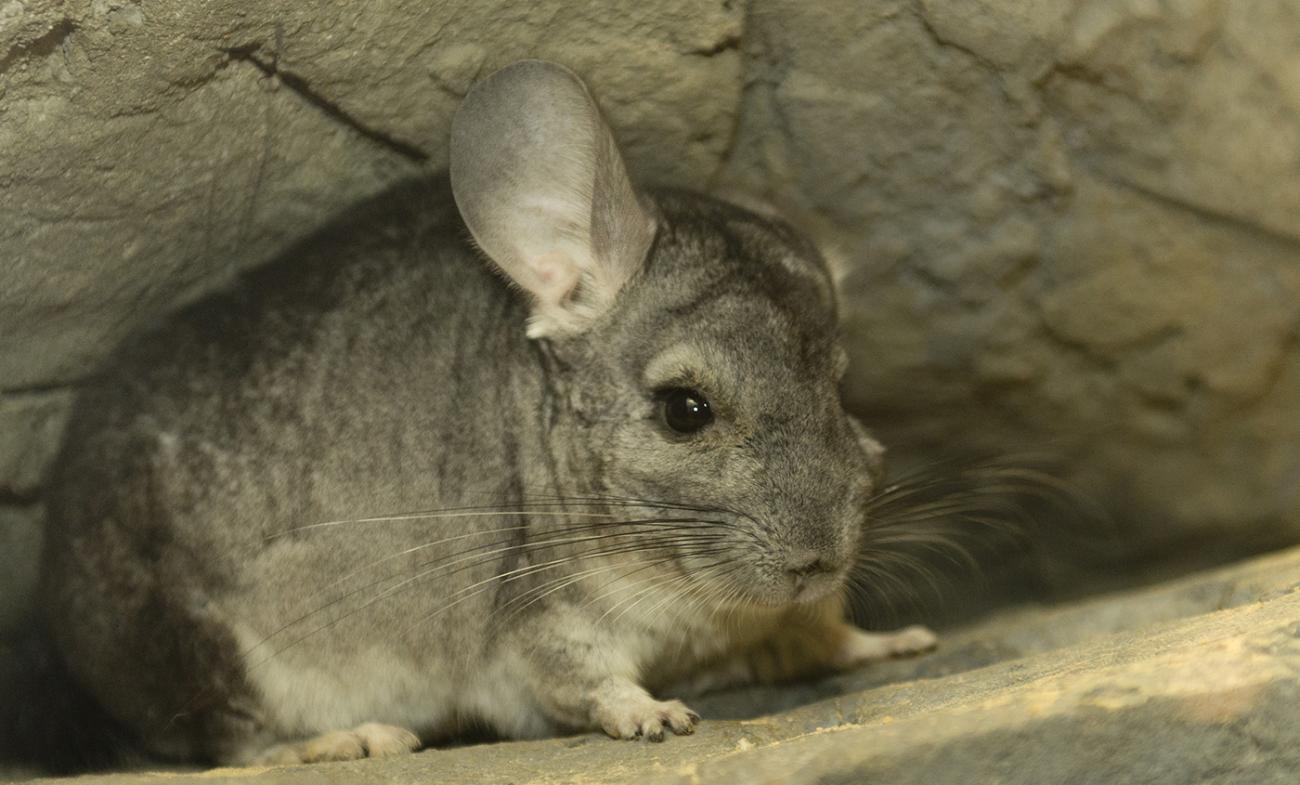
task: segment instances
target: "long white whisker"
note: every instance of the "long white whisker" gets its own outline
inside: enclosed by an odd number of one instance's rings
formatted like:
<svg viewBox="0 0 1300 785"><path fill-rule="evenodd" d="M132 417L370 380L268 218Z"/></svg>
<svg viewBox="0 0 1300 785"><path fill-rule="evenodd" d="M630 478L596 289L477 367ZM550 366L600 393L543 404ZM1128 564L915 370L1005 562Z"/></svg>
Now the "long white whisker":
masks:
<svg viewBox="0 0 1300 785"><path fill-rule="evenodd" d="M548 539L507 546L484 554L471 551L468 555L450 562L431 561L417 567L433 564L437 565L413 575L383 590L369 600L339 617L318 627L305 635L273 653L267 659L274 657L298 643L387 598L413 583L449 567L462 564L455 572L492 562L496 556L514 550L560 546L603 541L615 537L639 535L645 537L645 532L630 531L626 532L608 532L580 537ZM357 593L398 576L396 574L387 576L337 598L281 627L246 651L246 656L289 628ZM478 582L460 590L456 594L502 579L512 580L511 575L530 568L525 567ZM707 532L676 532L658 536L669 538L670 543L685 535L701 537L712 536ZM650 544L635 543L615 547L639 549L657 546L658 542L652 534L647 540ZM561 564L576 557L570 556L546 563L548 565ZM590 554L579 553L577 559L602 555L598 551Z"/></svg>

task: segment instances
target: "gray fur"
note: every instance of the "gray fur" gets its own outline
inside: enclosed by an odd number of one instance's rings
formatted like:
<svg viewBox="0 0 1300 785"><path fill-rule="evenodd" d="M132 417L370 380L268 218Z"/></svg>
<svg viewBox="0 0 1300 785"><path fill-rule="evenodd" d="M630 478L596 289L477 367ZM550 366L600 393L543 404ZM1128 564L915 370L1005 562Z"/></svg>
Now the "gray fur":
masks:
<svg viewBox="0 0 1300 785"><path fill-rule="evenodd" d="M47 618L63 657L85 688L156 755L224 762L250 761L268 747L374 721L411 728L428 742L483 724L500 735L525 737L601 726L615 736L688 732L694 720L685 707L646 696L775 633L785 615L834 600L852 561L880 447L842 412L836 389L842 366L830 279L816 251L784 225L696 194L633 192L586 89L567 71L535 61L491 77L487 94L470 96L454 137L452 182L473 234L503 272L518 275L517 246L500 161L545 198L547 177L569 193L588 177L593 217L577 231L594 264L618 269L583 281L615 282L605 304L535 340L524 333L541 305L507 286L473 249L442 180L406 183L351 212L221 295L200 302L124 346L80 401L52 482L44 590ZM660 420L656 389L694 387L711 398L717 421L692 438L669 433ZM491 127L519 120L503 107L535 105L556 112L526 144ZM545 161L552 133L576 134L564 158ZM622 507L623 497L697 508ZM551 305L573 309L570 291ZM653 234L626 223L645 219Z"/></svg>

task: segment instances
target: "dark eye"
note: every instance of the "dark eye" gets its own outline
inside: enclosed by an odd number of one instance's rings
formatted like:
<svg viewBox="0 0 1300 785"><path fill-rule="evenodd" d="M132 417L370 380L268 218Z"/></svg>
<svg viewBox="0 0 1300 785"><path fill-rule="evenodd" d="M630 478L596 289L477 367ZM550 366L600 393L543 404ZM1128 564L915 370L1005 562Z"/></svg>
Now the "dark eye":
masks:
<svg viewBox="0 0 1300 785"><path fill-rule="evenodd" d="M682 388L672 388L658 392L656 397L660 401L664 423L673 431L684 434L696 432L709 425L713 420L713 414L708 401L698 392Z"/></svg>

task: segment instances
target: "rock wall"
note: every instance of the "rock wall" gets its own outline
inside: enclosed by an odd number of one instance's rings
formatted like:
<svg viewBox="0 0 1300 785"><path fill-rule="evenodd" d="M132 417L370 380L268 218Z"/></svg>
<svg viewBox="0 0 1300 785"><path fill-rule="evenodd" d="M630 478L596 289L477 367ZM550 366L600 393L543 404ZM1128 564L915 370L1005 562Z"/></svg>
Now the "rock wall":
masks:
<svg viewBox="0 0 1300 785"><path fill-rule="evenodd" d="M545 57L569 64L589 79L641 179L758 196L791 211L832 250L843 275L846 333L853 360L847 399L903 455L930 457L971 448L1049 448L1065 455L1077 481L1116 513L1131 551L1156 551L1207 539L1224 553L1300 536L1300 188L1300 4L1292 0L873 0L598 3L373 0L367 3L212 0L0 0L0 553L0 625L22 613L39 535L41 481L77 383L127 331L264 259L344 205L410 172L442 165L451 112L473 79L520 57Z"/></svg>

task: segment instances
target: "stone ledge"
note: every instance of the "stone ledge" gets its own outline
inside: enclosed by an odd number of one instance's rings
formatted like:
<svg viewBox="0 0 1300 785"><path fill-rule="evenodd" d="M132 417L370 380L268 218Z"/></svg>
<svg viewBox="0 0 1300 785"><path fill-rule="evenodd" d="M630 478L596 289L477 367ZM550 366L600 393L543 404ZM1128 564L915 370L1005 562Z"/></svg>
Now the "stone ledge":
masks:
<svg viewBox="0 0 1300 785"><path fill-rule="evenodd" d="M1176 581L1059 607L1020 609L956 632L934 656L890 663L818 684L717 695L695 703L707 720L697 735L656 745L612 742L594 734L555 740L495 744L429 751L398 759L275 769L240 769L88 777L77 783L111 785L159 779L177 783L424 783L764 783L890 782L917 783L1170 782L1291 782L1300 766L1300 603L1300 548Z"/></svg>

